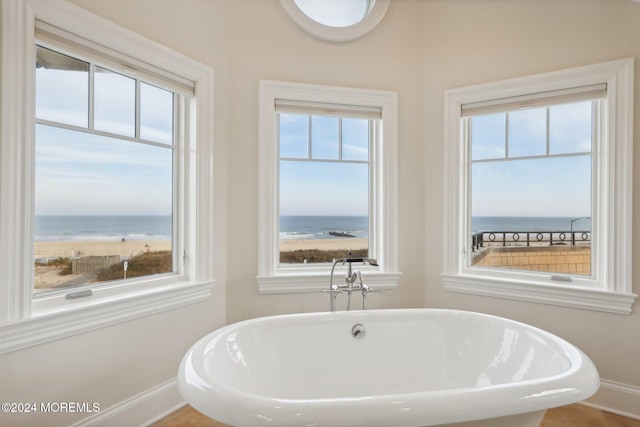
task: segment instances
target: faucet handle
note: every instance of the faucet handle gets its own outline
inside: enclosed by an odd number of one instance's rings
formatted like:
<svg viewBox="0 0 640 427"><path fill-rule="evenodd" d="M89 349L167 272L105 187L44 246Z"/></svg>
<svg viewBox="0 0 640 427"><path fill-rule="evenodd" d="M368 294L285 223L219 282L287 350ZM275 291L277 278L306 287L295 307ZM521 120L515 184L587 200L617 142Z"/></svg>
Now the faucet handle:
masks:
<svg viewBox="0 0 640 427"><path fill-rule="evenodd" d="M363 296L366 293L384 293L384 290L381 290L375 289L366 284L363 284L361 289L362 289Z"/></svg>
<svg viewBox="0 0 640 427"><path fill-rule="evenodd" d="M381 290L375 289L365 284L363 284L362 289L363 292L370 293L384 293L384 290Z"/></svg>
<svg viewBox="0 0 640 427"><path fill-rule="evenodd" d="M337 294L343 292L343 287L333 284L329 290L323 290L320 292L326 293Z"/></svg>

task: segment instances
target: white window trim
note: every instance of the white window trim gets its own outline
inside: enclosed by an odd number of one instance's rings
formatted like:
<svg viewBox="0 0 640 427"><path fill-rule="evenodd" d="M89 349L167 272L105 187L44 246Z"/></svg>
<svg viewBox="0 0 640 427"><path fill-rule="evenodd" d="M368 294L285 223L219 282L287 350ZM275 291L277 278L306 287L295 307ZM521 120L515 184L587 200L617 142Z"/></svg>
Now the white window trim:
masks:
<svg viewBox="0 0 640 427"><path fill-rule="evenodd" d="M213 70L208 67L65 1L33 0L2 0L2 104L0 154L0 270L0 354L22 348L208 299L215 284L213 251L213 183L211 166L213 162ZM32 300L33 263L33 149L35 105L34 101L35 19L40 20L84 38L117 49L122 53L168 70L195 83L196 97L190 101L194 116L187 118L188 128L184 130L188 143L179 148L185 170L181 175L186 181L182 196L180 214L184 229L184 263L181 274L160 275L149 280L135 279L117 282L113 285L96 288L92 296L74 300L64 300L64 295L42 296L35 304Z"/></svg>
<svg viewBox="0 0 640 427"><path fill-rule="evenodd" d="M344 27L333 27L322 24L314 20L305 14L296 4L293 0L280 0L283 7L295 23L301 28L309 34L319 39L332 42L348 42L362 37L374 29L384 17L390 4L390 0L375 0L367 15L359 22L350 26Z"/></svg>
<svg viewBox="0 0 640 427"><path fill-rule="evenodd" d="M260 84L259 117L259 267L257 280L260 293L316 292L328 289L331 265L279 267L278 206L277 200L279 152L277 144L276 113L275 105L277 99L318 103L353 105L380 108L382 120L382 137L374 149L373 184L377 189L373 198L376 222L371 243L381 267L357 266L365 273L367 283L377 289L395 289L399 278L397 252L397 94L393 92L262 80Z"/></svg>
<svg viewBox="0 0 640 427"><path fill-rule="evenodd" d="M445 120L444 245L443 280L445 289L451 291L625 314L630 314L636 295L632 293L632 225L633 89L634 67L633 58L479 85L445 91ZM596 267L593 278L584 280L579 284L562 284L551 279L552 274L540 274L524 272L508 272L495 269L466 267L464 249L468 239L463 233L468 200L466 192L467 172L461 110L463 105L603 83L607 85L607 102L609 111L606 128L606 141L598 155L603 163L594 167L605 167L608 172L596 192L598 217L607 219L601 230L600 244L594 249L597 253Z"/></svg>

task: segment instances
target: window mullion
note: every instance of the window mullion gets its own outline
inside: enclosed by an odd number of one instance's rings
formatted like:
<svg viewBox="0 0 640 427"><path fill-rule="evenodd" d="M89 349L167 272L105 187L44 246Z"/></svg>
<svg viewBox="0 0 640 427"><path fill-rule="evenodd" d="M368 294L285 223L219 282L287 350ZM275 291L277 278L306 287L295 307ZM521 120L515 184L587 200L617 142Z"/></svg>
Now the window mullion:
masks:
<svg viewBox="0 0 640 427"><path fill-rule="evenodd" d="M505 159L506 159L510 158L509 151L509 140L510 142L509 133L509 112L505 113Z"/></svg>
<svg viewBox="0 0 640 427"><path fill-rule="evenodd" d="M591 166L592 170L591 195L593 202L591 206L591 214L592 252L591 256L592 270L593 277L600 277L606 269L607 265L603 262L604 258L601 253L606 251L605 239L608 238L604 220L606 216L607 196L607 184L608 178L606 172L608 166L602 162L603 138L607 138L603 133L605 120L602 116L602 101L592 102ZM615 292L616 290L610 281L606 280L605 285L607 290Z"/></svg>
<svg viewBox="0 0 640 427"><path fill-rule="evenodd" d="M140 127L141 118L140 109L141 102L140 98L141 90L141 84L140 80L136 79L135 100L135 128L134 135L136 139L139 139L141 134Z"/></svg>
<svg viewBox="0 0 640 427"><path fill-rule="evenodd" d="M472 232L472 178L472 170L474 161L472 154L472 142L473 120L470 118L463 118L464 124L460 129L461 137L464 142L464 149L462 153L465 166L462 172L461 179L466 190L462 202L462 208L465 213L463 219L462 232L463 240L461 243L461 266L466 267L470 265L471 257L471 251L467 250L471 243L470 241Z"/></svg>
<svg viewBox="0 0 640 427"><path fill-rule="evenodd" d="M514 161L519 161L537 159L547 159L560 158L580 156L590 155L592 154L591 150L586 152L579 152L571 153L555 154L541 155L525 156L505 158L486 159L470 160L470 163L497 163L501 162Z"/></svg>
<svg viewBox="0 0 640 427"><path fill-rule="evenodd" d="M379 155L376 151L378 146L377 142L381 137L378 132L379 126L378 121L373 120L369 120L368 125L368 145L369 199L369 223L368 248L370 257L380 257L381 254L380 249L381 230L378 226L379 222L378 219L380 215L377 208L379 196L377 190L379 183L377 180L377 159Z"/></svg>
<svg viewBox="0 0 640 427"><path fill-rule="evenodd" d="M98 130L89 129L82 127L41 119L36 119L35 123L47 126L80 132L82 133L95 135L127 141L134 142L141 144L171 149L175 148L164 143L145 140L140 139Z"/></svg>
<svg viewBox="0 0 640 427"><path fill-rule="evenodd" d="M89 64L89 71L88 75L89 79L88 101L88 129L94 130L95 112L95 64L91 62Z"/></svg>
<svg viewBox="0 0 640 427"><path fill-rule="evenodd" d="M302 158L280 157L279 160L282 161L298 162L313 163L329 163L352 164L369 164L369 162L364 160L340 160L330 159L314 158L312 159Z"/></svg>
<svg viewBox="0 0 640 427"><path fill-rule="evenodd" d="M550 154L550 107L547 107L546 110L546 155L549 156Z"/></svg>
<svg viewBox="0 0 640 427"><path fill-rule="evenodd" d="M173 98L173 127L172 150L173 170L172 209L172 228L171 232L172 242L173 260L172 264L174 273L184 274L184 265L187 254L183 234L181 231L179 224L183 223L182 219L185 215L186 197L186 186L184 186L186 172L184 155L188 151L188 147L184 147L186 129L180 123L187 123L185 103L182 96L174 93ZM182 147L182 150L176 149L176 147ZM185 187L185 191L180 190Z"/></svg>
<svg viewBox="0 0 640 427"><path fill-rule="evenodd" d="M340 117L338 123L338 156L339 160L342 160L343 156L342 157L343 151L343 146L342 148L343 138L342 132L343 128L343 121L342 117ZM369 133L369 141L370 139L370 131Z"/></svg>
<svg viewBox="0 0 640 427"><path fill-rule="evenodd" d="M308 160L311 160L312 158L312 116L308 116L308 130L307 135L308 141L307 139L308 147Z"/></svg>

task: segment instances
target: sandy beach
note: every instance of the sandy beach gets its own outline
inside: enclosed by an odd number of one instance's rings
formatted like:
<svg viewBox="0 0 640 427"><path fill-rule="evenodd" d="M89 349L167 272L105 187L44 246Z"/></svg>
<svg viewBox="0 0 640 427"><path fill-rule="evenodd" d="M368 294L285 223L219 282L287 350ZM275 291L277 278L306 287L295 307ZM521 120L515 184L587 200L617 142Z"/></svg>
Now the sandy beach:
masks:
<svg viewBox="0 0 640 427"><path fill-rule="evenodd" d="M146 251L171 250L171 240L153 240L149 241L139 240L128 240L126 241L57 241L35 242L34 246L35 258L65 257L95 255L119 255L123 257L129 257ZM280 251L290 251L304 249L335 250L347 250L364 249L368 244L367 238L337 238L335 239L303 239L281 240L280 245Z"/></svg>
<svg viewBox="0 0 640 427"><path fill-rule="evenodd" d="M95 255L119 255L123 257L129 257L148 251L171 250L171 240L128 240L123 242L121 241L57 241L35 242L34 247L35 258L65 257Z"/></svg>
<svg viewBox="0 0 640 427"><path fill-rule="evenodd" d="M368 240L365 238L339 238L335 239L302 239L280 240L280 251L289 251L305 249L332 250L340 250L344 249L346 251L350 250L363 249L367 248L368 244Z"/></svg>

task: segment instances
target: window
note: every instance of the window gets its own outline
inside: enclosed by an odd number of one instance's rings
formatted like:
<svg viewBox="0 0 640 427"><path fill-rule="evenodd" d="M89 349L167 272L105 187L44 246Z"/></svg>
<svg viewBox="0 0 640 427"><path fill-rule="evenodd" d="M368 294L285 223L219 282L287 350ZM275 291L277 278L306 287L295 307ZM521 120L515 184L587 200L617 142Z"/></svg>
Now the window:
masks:
<svg viewBox="0 0 640 427"><path fill-rule="evenodd" d="M211 125L213 70L66 2L51 6L46 2L27 0L9 0L2 2L2 116L0 158L0 270L5 275L0 283L0 353L203 300L210 296L214 278L211 241L213 200L210 165L213 152ZM57 276L59 259L75 273L72 281ZM52 282L38 275L41 268L53 270ZM141 259L159 254L162 261L145 259L143 272L137 271ZM98 277L98 270L114 270L112 275Z"/></svg>
<svg viewBox="0 0 640 427"><path fill-rule="evenodd" d="M376 258L374 253L369 254L369 219L375 220L370 213L370 149L380 124L380 111L364 112L355 106L351 112L343 111L330 114L326 111L332 107L318 105L318 111L304 112L297 106L276 102L279 150L279 251L280 265L289 264L332 262L350 252L355 256Z"/></svg>
<svg viewBox="0 0 640 427"><path fill-rule="evenodd" d="M448 91L446 95L446 179L444 284L448 290L629 314L635 296L631 292L630 189L633 108L628 89L633 79L632 61L617 61L609 63Z"/></svg>
<svg viewBox="0 0 640 427"><path fill-rule="evenodd" d="M360 0L345 2L338 0L324 0L320 2L316 0L293 0L296 6L306 15L320 24L332 27L346 27L356 24L364 19L375 3L375 1L367 0Z"/></svg>
<svg viewBox="0 0 640 427"><path fill-rule="evenodd" d="M178 271L173 242L176 199L174 165L177 160L174 126L180 95L142 80L112 71L91 61L69 56L38 44L36 48L35 207L35 251L34 293L64 291L83 286L92 287L104 282ZM46 44L44 35L39 43Z"/></svg>
<svg viewBox="0 0 640 427"><path fill-rule="evenodd" d="M468 253L467 265L502 269L536 271L572 275L591 276L591 263L592 171L594 156L593 146L599 147L601 142L592 140L599 135L596 124L601 122L602 101L586 100L547 106L527 106L523 109L497 113L467 112L469 116L463 120L471 153L468 167L470 171L470 195L471 249Z"/></svg>
<svg viewBox="0 0 640 427"><path fill-rule="evenodd" d="M396 102L394 93L264 81L260 88L260 166L260 270L258 280L260 292L305 291L327 288L331 262L348 254L377 258L381 267L377 269L361 266L367 270L369 283L384 287L394 286L398 276L397 270L395 226L396 210L395 187L396 177L395 116Z"/></svg>
<svg viewBox="0 0 640 427"><path fill-rule="evenodd" d="M352 0L347 2L339 0L281 0L281 4L295 23L308 33L320 39L335 42L344 42L354 40L363 36L375 28L384 17L389 6L391 0Z"/></svg>

